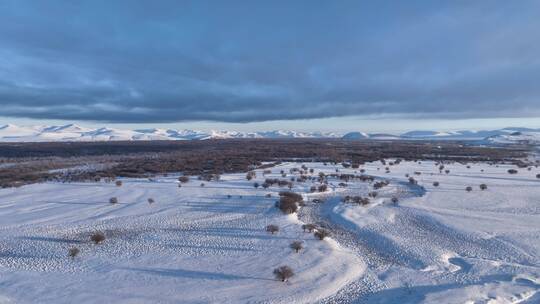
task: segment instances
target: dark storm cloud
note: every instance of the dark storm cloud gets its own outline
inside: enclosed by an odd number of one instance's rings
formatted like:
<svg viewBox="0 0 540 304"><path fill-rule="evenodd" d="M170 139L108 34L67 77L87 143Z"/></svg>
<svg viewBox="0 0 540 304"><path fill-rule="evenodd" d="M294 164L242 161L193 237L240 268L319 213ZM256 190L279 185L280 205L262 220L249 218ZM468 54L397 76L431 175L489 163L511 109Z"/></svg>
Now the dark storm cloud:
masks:
<svg viewBox="0 0 540 304"><path fill-rule="evenodd" d="M169 122L195 120L238 122L359 115L464 118L540 115L540 6L538 1L373 1L372 5L364 1L214 1L210 2L194 1L17 1L0 1L0 116L123 122Z"/></svg>

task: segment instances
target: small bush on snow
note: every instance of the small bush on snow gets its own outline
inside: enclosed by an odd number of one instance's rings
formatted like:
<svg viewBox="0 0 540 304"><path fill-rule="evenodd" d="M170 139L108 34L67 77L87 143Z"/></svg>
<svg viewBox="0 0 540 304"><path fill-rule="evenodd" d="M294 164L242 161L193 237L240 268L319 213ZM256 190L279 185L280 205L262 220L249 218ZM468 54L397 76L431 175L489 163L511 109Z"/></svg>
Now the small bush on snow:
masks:
<svg viewBox="0 0 540 304"><path fill-rule="evenodd" d="M306 225L302 225L302 229L305 231L303 232L307 231L311 233L312 232L316 229L316 225L314 224L304 224Z"/></svg>
<svg viewBox="0 0 540 304"><path fill-rule="evenodd" d="M275 225L271 224L273 225L269 225L266 227L266 231L272 233L270 234L274 234L274 233L279 231L279 227L276 225Z"/></svg>
<svg viewBox="0 0 540 304"><path fill-rule="evenodd" d="M117 197L112 197L109 199L109 203L112 204L117 204L118 202L118 201Z"/></svg>
<svg viewBox="0 0 540 304"><path fill-rule="evenodd" d="M90 237L90 240L96 244L99 244L103 242L106 238L103 232L97 231L98 232L94 232Z"/></svg>
<svg viewBox="0 0 540 304"><path fill-rule="evenodd" d="M299 252L299 250L303 249L303 243L300 241L295 241L291 243L290 247L297 253Z"/></svg>
<svg viewBox="0 0 540 304"><path fill-rule="evenodd" d="M273 272L277 279L281 280L283 282L287 281L287 280L293 276L294 276L294 273L292 269L288 266L281 266L277 268L273 270Z"/></svg>
<svg viewBox="0 0 540 304"><path fill-rule="evenodd" d="M72 259L76 257L80 252L80 251L77 247L73 247L68 250L68 256L72 258Z"/></svg>
<svg viewBox="0 0 540 304"><path fill-rule="evenodd" d="M487 185L486 184L482 184L478 187L482 190L486 190L487 189Z"/></svg>
<svg viewBox="0 0 540 304"><path fill-rule="evenodd" d="M316 237L320 240L324 240L326 237L330 235L330 232L327 230L323 229L319 229L314 233L315 237Z"/></svg>

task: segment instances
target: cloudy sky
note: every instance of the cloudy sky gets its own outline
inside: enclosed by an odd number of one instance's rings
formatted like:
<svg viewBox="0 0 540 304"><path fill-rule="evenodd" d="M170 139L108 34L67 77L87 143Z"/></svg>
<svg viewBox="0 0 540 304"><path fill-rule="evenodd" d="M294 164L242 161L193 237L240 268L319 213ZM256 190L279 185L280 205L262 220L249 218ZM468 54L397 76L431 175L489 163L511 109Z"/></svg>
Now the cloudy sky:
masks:
<svg viewBox="0 0 540 304"><path fill-rule="evenodd" d="M540 1L192 1L49 1L1 0L0 8L0 122L44 123L69 121L88 125L119 124L129 126L142 124L199 128L246 129L295 129L397 131L422 127L434 129L477 128L520 126L540 127Z"/></svg>

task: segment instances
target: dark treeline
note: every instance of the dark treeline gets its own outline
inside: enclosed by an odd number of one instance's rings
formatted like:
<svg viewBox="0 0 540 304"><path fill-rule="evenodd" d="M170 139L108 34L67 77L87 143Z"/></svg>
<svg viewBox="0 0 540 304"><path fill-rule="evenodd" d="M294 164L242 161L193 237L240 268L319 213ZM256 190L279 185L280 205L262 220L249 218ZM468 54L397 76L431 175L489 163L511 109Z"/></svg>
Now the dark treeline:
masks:
<svg viewBox="0 0 540 304"><path fill-rule="evenodd" d="M339 163L347 162L357 166L369 161L374 161L387 158L398 158L406 160L419 160L424 159L462 161L486 161L497 162L509 160L524 156L526 150L467 146L457 142L391 141L349 141L334 139L229 139L225 140L96 142L16 143L0 143L0 185L5 187L47 180L93 180L101 178L113 178L117 176L136 177L174 172L182 172L187 175L218 174L234 172L244 172L260 166L262 162L297 161L315 161ZM83 164L90 164L91 169L56 172L51 170L74 167Z"/></svg>

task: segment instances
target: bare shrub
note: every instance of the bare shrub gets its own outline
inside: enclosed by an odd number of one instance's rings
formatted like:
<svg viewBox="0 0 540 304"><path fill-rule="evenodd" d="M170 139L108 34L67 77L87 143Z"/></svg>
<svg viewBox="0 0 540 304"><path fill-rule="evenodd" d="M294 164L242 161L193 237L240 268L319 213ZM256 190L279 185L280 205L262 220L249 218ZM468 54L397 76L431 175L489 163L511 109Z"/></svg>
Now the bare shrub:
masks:
<svg viewBox="0 0 540 304"><path fill-rule="evenodd" d="M287 191L281 191L283 192L279 192L280 198L279 202L278 203L278 208L283 212L287 214L295 213L298 209L298 203L302 202L303 200L302 196L296 193Z"/></svg>
<svg viewBox="0 0 540 304"><path fill-rule="evenodd" d="M328 230L322 229L318 229L314 234L319 240L324 240L328 235L329 237L330 233Z"/></svg>
<svg viewBox="0 0 540 304"><path fill-rule="evenodd" d="M76 257L80 252L80 251L77 247L73 247L68 250L68 256L72 258L72 259Z"/></svg>
<svg viewBox="0 0 540 304"><path fill-rule="evenodd" d="M323 184L318 187L318 192L325 192L327 189L328 188L326 184Z"/></svg>
<svg viewBox="0 0 540 304"><path fill-rule="evenodd" d="M201 187L205 187L205 183L201 183L200 186Z"/></svg>
<svg viewBox="0 0 540 304"><path fill-rule="evenodd" d="M122 181L119 180L115 182L115 185L119 187L122 186L123 182L122 184Z"/></svg>
<svg viewBox="0 0 540 304"><path fill-rule="evenodd" d="M482 190L486 190L487 189L487 185L486 184L482 184L478 187Z"/></svg>
<svg viewBox="0 0 540 304"><path fill-rule="evenodd" d="M450 172L450 170L448 169L444 171L446 172L444 173L449 174Z"/></svg>
<svg viewBox="0 0 540 304"><path fill-rule="evenodd" d="M536 178L540 179L540 174L538 174L537 173Z"/></svg>
<svg viewBox="0 0 540 304"><path fill-rule="evenodd" d="M394 196L394 197L391 198L391 202L395 204L397 204L399 200L398 199L398 198Z"/></svg>
<svg viewBox="0 0 540 304"><path fill-rule="evenodd" d="M103 242L106 238L104 233L100 231L99 231L92 233L90 237L90 240L96 244L99 244Z"/></svg>
<svg viewBox="0 0 540 304"><path fill-rule="evenodd" d="M294 276L294 273L292 269L288 266L281 266L277 268L273 270L273 272L277 279L282 281L283 282L287 281L287 280L293 276Z"/></svg>
<svg viewBox="0 0 540 304"><path fill-rule="evenodd" d="M149 204L153 204L155 202L153 198L148 198L148 202Z"/></svg>
<svg viewBox="0 0 540 304"><path fill-rule="evenodd" d="M178 181L182 183L186 183L189 182L189 177L187 176L180 176L178 179Z"/></svg>
<svg viewBox="0 0 540 304"><path fill-rule="evenodd" d="M307 231L311 233L312 232L316 229L316 225L314 224L305 224L301 226L305 233Z"/></svg>
<svg viewBox="0 0 540 304"><path fill-rule="evenodd" d="M117 197L112 197L109 199L109 203L112 204L117 204L118 202L118 201Z"/></svg>
<svg viewBox="0 0 540 304"><path fill-rule="evenodd" d="M438 181L434 181L436 182L433 182L433 186L436 187L438 187L440 185Z"/></svg>
<svg viewBox="0 0 540 304"><path fill-rule="evenodd" d="M276 225L271 224L266 227L266 231L271 233L272 234L273 234L279 231L279 227Z"/></svg>
<svg viewBox="0 0 540 304"><path fill-rule="evenodd" d="M253 184L254 188L257 188L255 189L259 188L260 184L257 182L256 182Z"/></svg>
<svg viewBox="0 0 540 304"><path fill-rule="evenodd" d="M298 210L298 206L296 202L293 201L289 198L281 198L278 205L279 209L286 214L290 214L294 213Z"/></svg>
<svg viewBox="0 0 540 304"><path fill-rule="evenodd" d="M472 191L472 187L471 186L467 186L465 190L468 192L471 192Z"/></svg>
<svg viewBox="0 0 540 304"><path fill-rule="evenodd" d="M290 246L297 254L299 251L299 250L303 249L303 243L300 241L293 241Z"/></svg>
<svg viewBox="0 0 540 304"><path fill-rule="evenodd" d="M515 169L509 169L507 172L510 174L516 174L519 172Z"/></svg>
<svg viewBox="0 0 540 304"><path fill-rule="evenodd" d="M272 197L272 194L271 193L267 193L266 196L268 198Z"/></svg>
<svg viewBox="0 0 540 304"><path fill-rule="evenodd" d="M255 171L249 171L246 175L246 179L249 181L256 177L256 175Z"/></svg>

